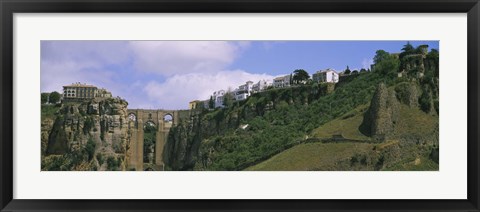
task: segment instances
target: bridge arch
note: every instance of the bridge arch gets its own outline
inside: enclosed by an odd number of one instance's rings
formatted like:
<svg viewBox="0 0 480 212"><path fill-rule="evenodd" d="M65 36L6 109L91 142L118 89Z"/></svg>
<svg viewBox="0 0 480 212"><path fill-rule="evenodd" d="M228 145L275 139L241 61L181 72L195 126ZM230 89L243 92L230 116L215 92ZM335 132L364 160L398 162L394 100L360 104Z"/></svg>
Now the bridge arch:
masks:
<svg viewBox="0 0 480 212"><path fill-rule="evenodd" d="M165 113L163 116L163 119L164 121L173 122L173 114L169 113Z"/></svg>
<svg viewBox="0 0 480 212"><path fill-rule="evenodd" d="M163 170L163 150L167 140L170 128L178 124L180 111L174 110L155 110L133 109L128 109L127 113L130 129L129 127L130 137L130 158L128 163L130 168L140 171L145 171L146 169L153 170ZM152 150L152 143L155 143L154 150ZM146 128L148 128L149 132L145 132ZM150 136L149 141L145 138ZM153 165L152 162L152 153L153 155Z"/></svg>
<svg viewBox="0 0 480 212"><path fill-rule="evenodd" d="M137 126L137 117L136 113L133 112L129 112L127 118L128 127L131 128L136 128Z"/></svg>
<svg viewBox="0 0 480 212"><path fill-rule="evenodd" d="M174 118L172 113L165 113L164 115L163 113L163 118L164 128L171 128L173 126L173 122Z"/></svg>

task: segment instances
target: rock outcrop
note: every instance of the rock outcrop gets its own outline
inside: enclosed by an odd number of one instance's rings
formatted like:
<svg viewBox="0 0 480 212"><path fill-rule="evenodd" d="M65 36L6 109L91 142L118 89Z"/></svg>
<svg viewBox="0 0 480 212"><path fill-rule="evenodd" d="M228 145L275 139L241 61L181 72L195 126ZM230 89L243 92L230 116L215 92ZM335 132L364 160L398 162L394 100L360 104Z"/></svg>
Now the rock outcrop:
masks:
<svg viewBox="0 0 480 212"><path fill-rule="evenodd" d="M395 90L396 96L399 101L404 104L409 106L410 107L417 107L419 106L418 102L419 96L419 89L417 83L411 82L405 82L397 85L396 84Z"/></svg>
<svg viewBox="0 0 480 212"><path fill-rule="evenodd" d="M197 156L198 152L202 139L202 127L200 123L199 116L192 116L191 120L182 122L176 126L170 129L167 142L164 149L163 155L164 161L170 169L175 170L190 170L194 167L197 160Z"/></svg>
<svg viewBox="0 0 480 212"><path fill-rule="evenodd" d="M389 138L389 137L394 131L395 125L398 119L398 107L399 107L394 90L388 90L384 83L380 83L378 86L373 97L369 108L364 115L364 119L360 127L360 129L363 133L372 137L377 140L382 141Z"/></svg>
<svg viewBox="0 0 480 212"><path fill-rule="evenodd" d="M49 170L125 170L124 162L129 142L127 116L127 102L118 98L110 98L97 101L95 100L65 103L61 108L50 131L48 133L48 142L45 153L46 157L53 156L62 158L56 160L48 159L44 161L54 161L55 164L42 164L42 169ZM45 132L43 130L48 128L42 128L42 136Z"/></svg>

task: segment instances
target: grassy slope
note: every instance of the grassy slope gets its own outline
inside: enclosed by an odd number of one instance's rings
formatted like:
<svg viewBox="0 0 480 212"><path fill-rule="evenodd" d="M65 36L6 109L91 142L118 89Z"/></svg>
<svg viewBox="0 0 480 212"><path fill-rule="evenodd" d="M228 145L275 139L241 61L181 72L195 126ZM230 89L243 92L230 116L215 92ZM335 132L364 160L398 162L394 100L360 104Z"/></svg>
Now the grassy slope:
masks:
<svg viewBox="0 0 480 212"><path fill-rule="evenodd" d="M368 153L375 145L379 149L383 149L389 146L398 144L398 141L389 141L379 144L357 143L313 143L301 144L278 154L267 160L246 169L251 171L270 170L314 170L320 168L322 169L335 166L337 162L348 159L357 154ZM346 138L360 140L369 140L369 137L362 135L358 129L363 119L363 113L368 107L364 104L342 117L327 123L316 129L312 133L313 137L322 138L331 138L333 134L341 134ZM438 126L438 116L427 114L416 108L411 108L402 104L400 107L400 119L397 125L395 132L399 138L410 135L426 135L431 134L436 126ZM427 157L423 156L407 157L403 158L397 163L383 170L438 170L438 165Z"/></svg>
<svg viewBox="0 0 480 212"><path fill-rule="evenodd" d="M330 138L334 135L339 135L341 134L344 138L358 140L370 140L370 137L363 135L358 128L363 120L363 113L368 109L368 105L363 105L353 110L340 118L331 121L316 129L312 131L312 136L316 138Z"/></svg>
<svg viewBox="0 0 480 212"><path fill-rule="evenodd" d="M373 144L361 143L308 143L304 144L298 145L279 154L263 162L248 168L245 170L252 171L261 171L265 170L272 171L288 170L289 171L306 171L315 169L319 167L325 167L335 163L336 161L348 159L354 154L360 152L365 152L373 148Z"/></svg>

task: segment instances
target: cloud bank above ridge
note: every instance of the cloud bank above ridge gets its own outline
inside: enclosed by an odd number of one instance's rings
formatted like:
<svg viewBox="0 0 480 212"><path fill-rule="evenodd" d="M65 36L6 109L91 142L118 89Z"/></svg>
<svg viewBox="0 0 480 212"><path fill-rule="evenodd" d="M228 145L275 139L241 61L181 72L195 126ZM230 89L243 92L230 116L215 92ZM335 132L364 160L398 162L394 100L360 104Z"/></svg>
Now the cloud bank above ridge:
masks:
<svg viewBox="0 0 480 212"><path fill-rule="evenodd" d="M249 48L250 42L206 41L42 41L41 56L41 92L61 91L63 85L79 82L96 85L111 90L114 96L120 96L129 102L129 108L142 108L187 109L189 101L207 99L214 91L229 88L233 89L249 80L256 81L263 79L273 79L270 75L262 73L251 73L245 70L230 70L229 66Z"/></svg>

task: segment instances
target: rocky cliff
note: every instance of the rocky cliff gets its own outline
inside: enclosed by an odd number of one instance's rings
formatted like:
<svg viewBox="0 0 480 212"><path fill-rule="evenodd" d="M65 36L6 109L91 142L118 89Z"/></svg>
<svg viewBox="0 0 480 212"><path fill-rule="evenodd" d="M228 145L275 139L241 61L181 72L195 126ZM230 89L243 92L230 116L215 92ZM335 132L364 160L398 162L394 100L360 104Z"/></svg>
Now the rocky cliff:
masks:
<svg viewBox="0 0 480 212"><path fill-rule="evenodd" d="M121 99L115 98L109 99L64 103L57 113L56 118L50 129L45 122L45 127L42 127L42 143L47 143L42 161L42 170L124 170L129 141L127 119L127 102Z"/></svg>
<svg viewBox="0 0 480 212"><path fill-rule="evenodd" d="M360 127L361 131L366 135L370 136L378 140L383 141L389 137L393 133L396 123L398 119L398 102L395 95L395 91L387 89L386 85L382 83L378 85L373 97L371 101L369 109L366 111L362 125Z"/></svg>
<svg viewBox="0 0 480 212"><path fill-rule="evenodd" d="M286 131L288 122L293 124L292 119L296 119L283 114L295 114L296 108L306 108L321 97L333 92L334 84L320 84L322 85L299 86L286 89L274 89L252 95L246 100L233 103L230 107L205 110L171 128L163 154L164 161L168 169L173 170L235 170L273 153L284 150L291 142L295 142L295 138L301 137L301 132L295 132L284 135L275 132ZM238 160L237 164L230 161L228 154L232 152L243 156L241 158L235 156ZM257 148L259 143L265 144L260 153L254 153L248 149ZM252 138L253 131L261 135ZM244 149L238 149L240 145L244 145ZM245 154L239 151L250 152ZM252 157L246 155L252 153Z"/></svg>

